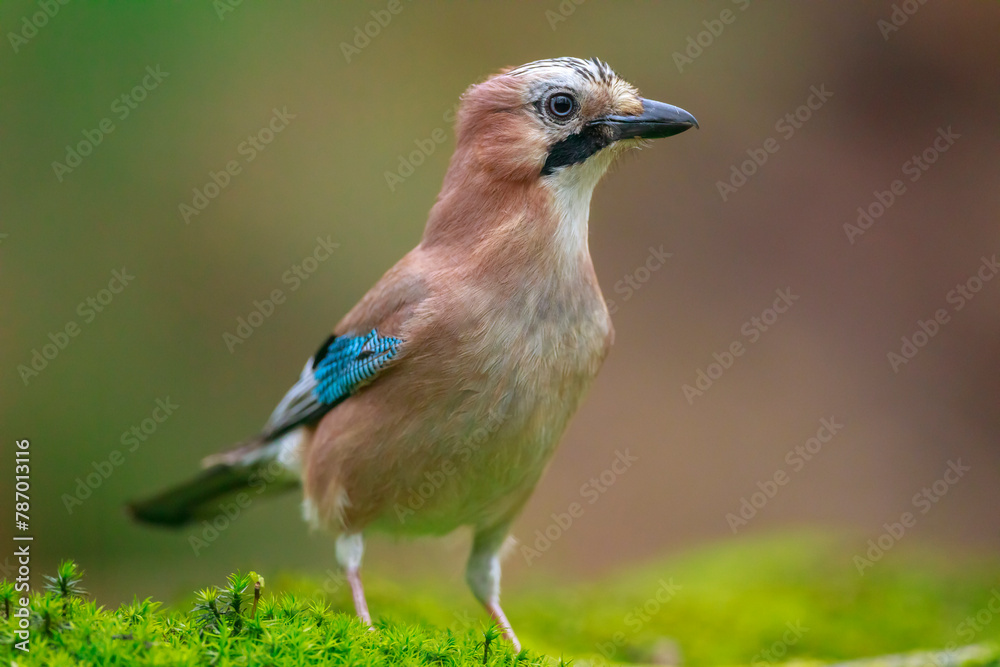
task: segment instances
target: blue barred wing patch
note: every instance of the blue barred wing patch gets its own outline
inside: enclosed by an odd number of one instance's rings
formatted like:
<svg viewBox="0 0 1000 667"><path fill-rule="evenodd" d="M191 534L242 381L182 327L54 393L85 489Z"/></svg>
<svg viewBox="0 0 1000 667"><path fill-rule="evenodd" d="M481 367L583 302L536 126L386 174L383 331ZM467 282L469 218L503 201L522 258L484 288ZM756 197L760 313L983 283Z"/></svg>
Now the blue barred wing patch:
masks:
<svg viewBox="0 0 1000 667"><path fill-rule="evenodd" d="M301 425L316 421L336 405L356 391L373 380L378 374L396 355L403 341L399 338L379 335L375 328L364 336L331 336L306 364L298 381L287 393L275 409L264 428L265 439L271 440Z"/></svg>
<svg viewBox="0 0 1000 667"><path fill-rule="evenodd" d="M396 354L401 340L394 337L381 337L374 328L369 334L363 337L337 337L330 343L324 356L320 357L313 371L316 385L313 391L317 399L323 404L332 404L342 399L371 380Z"/></svg>

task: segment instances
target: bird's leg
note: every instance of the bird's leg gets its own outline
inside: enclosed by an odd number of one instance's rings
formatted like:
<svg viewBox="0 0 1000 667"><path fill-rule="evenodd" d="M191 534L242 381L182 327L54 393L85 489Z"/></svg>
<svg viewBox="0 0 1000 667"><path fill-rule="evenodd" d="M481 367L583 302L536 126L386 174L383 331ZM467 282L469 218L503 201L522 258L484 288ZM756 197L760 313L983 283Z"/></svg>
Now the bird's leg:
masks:
<svg viewBox="0 0 1000 667"><path fill-rule="evenodd" d="M363 535L358 534L346 534L338 537L336 543L336 556L339 564L344 569L346 578L350 586L357 616L367 625L372 626L371 618L366 601L360 576L360 566L364 549Z"/></svg>
<svg viewBox="0 0 1000 667"><path fill-rule="evenodd" d="M485 531L477 530L467 567L466 578L471 590L502 630L505 638L511 641L516 651L521 651L521 645L500 605L499 599L501 570L499 556L507 531L508 526L504 525L501 529L492 529Z"/></svg>

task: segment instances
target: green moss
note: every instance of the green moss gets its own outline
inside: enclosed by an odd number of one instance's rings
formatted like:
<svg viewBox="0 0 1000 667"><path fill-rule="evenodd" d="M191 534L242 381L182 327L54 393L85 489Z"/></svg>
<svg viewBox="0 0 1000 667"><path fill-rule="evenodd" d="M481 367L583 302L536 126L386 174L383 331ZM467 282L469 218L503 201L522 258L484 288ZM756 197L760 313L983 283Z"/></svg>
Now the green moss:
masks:
<svg viewBox="0 0 1000 667"><path fill-rule="evenodd" d="M631 569L628 574L547 596L539 592L509 614L519 621L525 643L544 651L560 650L575 656L599 655L622 661L646 661L669 642L687 666L785 662L792 660L835 662L903 652L952 648L969 644L1000 642L1000 563L952 559L940 553L902 550L901 545L860 574L852 558L863 551L856 540L813 534L727 542L692 552L684 556ZM673 584L673 595L663 593Z"/></svg>
<svg viewBox="0 0 1000 667"><path fill-rule="evenodd" d="M508 592L505 605L528 650L518 655L481 621L485 615L466 601L454 602L431 588L391 583L370 577L369 596L376 613L376 629L370 632L352 616L346 587L336 575L323 580L283 575L262 594L254 589L258 575L235 573L220 587L201 589L177 609L165 609L151 600L135 600L112 611L99 606L84 593L76 565L64 562L43 591L31 594L31 653L15 650L17 618L0 623L0 657L21 665L377 665L480 665L488 642L488 665L559 665L558 656L576 657L575 665L661 662L703 665L824 664L854 660L868 667L935 667L949 665L1000 667L1000 564L952 559L933 553L895 550L859 575L853 560L858 543L828 536L803 535L735 541L631 569L629 573L581 586L563 587L543 582L527 590ZM6 583L0 585L0 614L12 592Z"/></svg>
<svg viewBox="0 0 1000 667"><path fill-rule="evenodd" d="M158 602L136 600L110 611L80 596L78 588L51 586L47 592L30 594L30 651L24 654L16 648L17 618L9 618L0 633L0 655L22 666L99 665L317 665L321 664L368 665L537 665L541 657L527 650L515 656L509 644L496 641L496 630L460 632L396 622L378 623L372 632L351 614L333 610L322 598L303 598L287 592L260 595L254 590L258 577L235 572L221 588L210 587L197 592L191 611L161 610ZM490 643L484 663L484 641Z"/></svg>

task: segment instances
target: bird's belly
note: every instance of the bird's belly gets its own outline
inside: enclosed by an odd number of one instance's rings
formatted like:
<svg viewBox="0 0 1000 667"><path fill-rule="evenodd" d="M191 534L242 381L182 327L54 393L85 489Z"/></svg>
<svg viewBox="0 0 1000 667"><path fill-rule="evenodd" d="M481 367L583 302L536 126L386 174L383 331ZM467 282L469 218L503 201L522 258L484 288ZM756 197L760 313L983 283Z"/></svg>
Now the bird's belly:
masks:
<svg viewBox="0 0 1000 667"><path fill-rule="evenodd" d="M476 376L475 380L453 378L454 393L464 395L441 403L449 413L441 415L418 434L421 455L408 459L412 463L391 495L371 527L392 532L442 534L464 525L487 526L514 518L543 473L568 423L601 365L606 352L610 323L595 316L592 321L569 329L542 324L524 328L516 337L500 331L491 355L480 352L488 342L478 339L480 367L489 370Z"/></svg>
<svg viewBox="0 0 1000 667"><path fill-rule="evenodd" d="M429 459L426 465L414 467L404 483L396 487L391 504L387 504L371 527L389 532L427 534L445 534L462 525L491 525L516 512L533 489L551 456L563 428L554 428L545 430L513 429L503 423L503 414L487 418L481 428L465 434L440 455Z"/></svg>

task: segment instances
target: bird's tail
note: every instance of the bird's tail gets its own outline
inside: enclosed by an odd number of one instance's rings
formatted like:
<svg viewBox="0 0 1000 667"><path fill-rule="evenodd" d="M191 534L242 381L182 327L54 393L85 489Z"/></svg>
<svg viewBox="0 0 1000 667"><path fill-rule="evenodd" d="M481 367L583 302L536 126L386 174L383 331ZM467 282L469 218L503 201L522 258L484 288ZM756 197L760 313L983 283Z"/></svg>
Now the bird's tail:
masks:
<svg viewBox="0 0 1000 667"><path fill-rule="evenodd" d="M244 444L231 451L205 459L203 472L191 479L153 496L129 503L126 508L132 517L141 522L172 527L179 527L196 520L211 519L232 509L233 503L240 509L248 506L254 499L295 488L301 483L299 477L279 460L282 444L281 440L269 443L257 440Z"/></svg>

